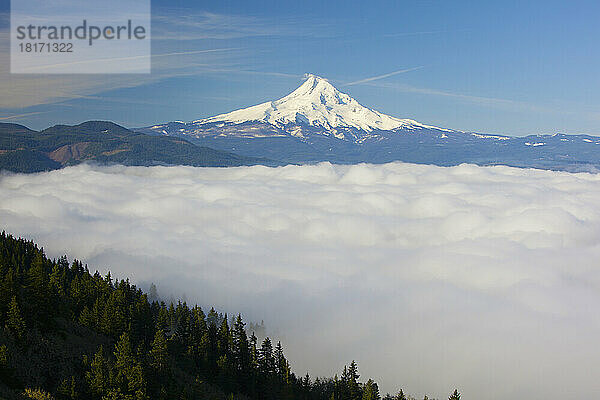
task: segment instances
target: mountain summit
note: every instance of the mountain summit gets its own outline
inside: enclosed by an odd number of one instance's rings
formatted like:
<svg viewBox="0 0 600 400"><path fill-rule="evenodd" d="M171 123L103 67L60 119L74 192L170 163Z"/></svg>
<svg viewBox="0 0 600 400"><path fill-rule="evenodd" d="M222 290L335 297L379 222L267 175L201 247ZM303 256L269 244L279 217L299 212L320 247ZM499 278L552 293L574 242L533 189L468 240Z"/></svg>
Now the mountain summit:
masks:
<svg viewBox="0 0 600 400"><path fill-rule="evenodd" d="M353 128L367 132L375 130L391 130L402 127L410 127L425 126L412 120L395 118L363 106L350 96L337 90L328 80L312 74L307 74L305 82L290 94L278 100L267 102L254 106L200 120L193 122L201 124L217 122L224 122L237 124L250 121L256 121L268 123L280 127L284 127L289 124L304 124L329 130L336 128Z"/></svg>
<svg viewBox="0 0 600 400"><path fill-rule="evenodd" d="M399 161L447 166L468 163L483 165L497 164L576 171L600 171L600 138L587 135L535 135L515 137L466 132L425 125L410 119L402 119L390 116L364 106L349 95L338 91L328 80L308 73L304 82L291 93L279 99L223 114L186 123L178 121L139 129L138 131L152 135L176 136L200 145L246 156L263 158L293 163L308 163L326 161L338 163L353 163L362 162L379 163Z"/></svg>

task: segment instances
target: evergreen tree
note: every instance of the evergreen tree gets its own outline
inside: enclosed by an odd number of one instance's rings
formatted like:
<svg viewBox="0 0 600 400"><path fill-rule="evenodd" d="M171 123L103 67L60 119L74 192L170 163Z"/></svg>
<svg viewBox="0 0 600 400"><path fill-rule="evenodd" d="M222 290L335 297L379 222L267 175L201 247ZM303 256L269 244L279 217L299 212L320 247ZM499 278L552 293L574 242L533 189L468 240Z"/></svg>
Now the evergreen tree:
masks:
<svg viewBox="0 0 600 400"><path fill-rule="evenodd" d="M43 253L37 252L35 256L30 269L28 270L26 278L26 288L31 299L26 305L32 315L34 320L45 323L47 323L51 311L49 305L48 276L46 272L46 263Z"/></svg>
<svg viewBox="0 0 600 400"><path fill-rule="evenodd" d="M259 352L259 368L261 372L267 375L272 375L275 371L275 361L273 355L273 350L271 341L268 337L264 339Z"/></svg>
<svg viewBox="0 0 600 400"><path fill-rule="evenodd" d="M115 346L114 354L115 360L115 380L113 388L113 393L128 399L142 400L146 398L145 391L145 384L141 366L134 357L131 346L129 333L126 332L121 335Z"/></svg>
<svg viewBox="0 0 600 400"><path fill-rule="evenodd" d="M168 360L168 354L167 341L164 334L162 330L158 329L156 333L153 341L151 346L150 355L150 365L158 371L161 372L165 370L167 366Z"/></svg>
<svg viewBox="0 0 600 400"><path fill-rule="evenodd" d="M162 305L159 311L157 319L156 328L158 330L162 330L165 332L169 332L170 334L171 329L171 325L169 315L164 303L162 303Z"/></svg>
<svg viewBox="0 0 600 400"><path fill-rule="evenodd" d="M12 298L16 294L15 287L16 286L15 279L15 270L12 268L7 268L4 276L0 276L0 322L3 324L0 326L4 326L5 322L5 316L9 305ZM1 268L0 271L4 271Z"/></svg>
<svg viewBox="0 0 600 400"><path fill-rule="evenodd" d="M151 302L158 301L159 297L158 296L158 291L156 285L153 283L151 283L148 295L148 300Z"/></svg>
<svg viewBox="0 0 600 400"><path fill-rule="evenodd" d="M79 399L79 394L75 377L71 376L70 378L67 378L62 381L57 389L57 396L59 399L70 400L74 400Z"/></svg>
<svg viewBox="0 0 600 400"><path fill-rule="evenodd" d="M221 321L222 317L221 319L218 314L215 310L215 309L211 307L207 316L207 324L213 324L216 326L220 325Z"/></svg>
<svg viewBox="0 0 600 400"><path fill-rule="evenodd" d="M198 346L204 334L207 330L205 315L201 307L197 306L193 308L192 312L190 332L190 339L193 344L194 349L193 350L196 357L200 356Z"/></svg>
<svg viewBox="0 0 600 400"><path fill-rule="evenodd" d="M217 347L218 351L217 360L217 364L219 371L219 376L218 378L221 383L231 391L232 388L231 374L234 369L232 351L232 343L233 341L226 316L221 320L221 325L217 333Z"/></svg>
<svg viewBox="0 0 600 400"><path fill-rule="evenodd" d="M369 379L364 386L363 390L362 399L363 400L380 400L380 396L378 386L372 379Z"/></svg>
<svg viewBox="0 0 600 400"><path fill-rule="evenodd" d="M218 350L217 339L217 329L215 324L210 323L207 332L206 337L206 341L205 341L203 337L203 342L206 342L206 348L207 348L206 357L206 365L209 375L212 376L216 375L217 369Z"/></svg>
<svg viewBox="0 0 600 400"><path fill-rule="evenodd" d="M346 376L348 392L350 400L357 400L361 397L359 384L358 380L360 376L358 373L358 368L356 363L353 359L347 371L347 378Z"/></svg>
<svg viewBox="0 0 600 400"><path fill-rule="evenodd" d="M113 280L109 273L104 277L97 272L92 275L80 261L74 260L70 266L65 256L56 261L48 260L32 242L13 239L2 232L0 236L0 300L0 327L4 326L5 339L0 347L0 397L21 398L25 388L40 388L26 392L32 396L54 395L56 400L88 399L93 400L196 399L303 400L354 400L379 398L377 385L371 380L361 385L355 361L345 368L341 378L315 379L311 382L310 376L297 377L291 371L279 341L276 346L266 337L259 349L255 332L248 338L246 326L240 315L230 321L212 308L207 317L200 307L189 308L186 303L149 302L147 295L126 280ZM101 344L110 344L113 352L104 352ZM88 356L90 347L99 349L92 357ZM37 318L46 306L45 321ZM44 292L47 296L43 302L41 298ZM265 329L262 323L255 328ZM12 340L18 337L28 340Z"/></svg>
<svg viewBox="0 0 600 400"><path fill-rule="evenodd" d="M54 295L58 298L65 296L65 287L64 285L66 276L65 273L65 269L58 264L53 266L52 271L49 278L49 284L50 288Z"/></svg>
<svg viewBox="0 0 600 400"><path fill-rule="evenodd" d="M5 326L8 331L12 334L18 339L22 339L25 333L26 325L24 320L21 315L21 312L18 305L16 297L17 296L13 296L9 305Z"/></svg>
<svg viewBox="0 0 600 400"><path fill-rule="evenodd" d="M90 364L90 368L85 375L87 384L94 399L101 399L108 389L110 378L110 374L108 362L105 358L103 348L101 345Z"/></svg>
<svg viewBox="0 0 600 400"><path fill-rule="evenodd" d="M250 348L251 366L253 370L259 369L258 368L258 363L259 357L257 347L257 342L258 340L256 336L253 331L250 340Z"/></svg>
<svg viewBox="0 0 600 400"><path fill-rule="evenodd" d="M460 400L460 394L456 388L449 398L449 400Z"/></svg>
<svg viewBox="0 0 600 400"><path fill-rule="evenodd" d="M225 318L222 319L220 327L217 333L218 341L218 350L221 356L226 356L228 359L231 353L231 348L232 340L228 323L226 315Z"/></svg>
<svg viewBox="0 0 600 400"><path fill-rule="evenodd" d="M276 372L279 378L283 380L286 375L287 369L287 361L284 355L282 346L280 341L278 341L274 354Z"/></svg>
<svg viewBox="0 0 600 400"><path fill-rule="evenodd" d="M407 400L407 398L402 389L400 389L395 398L395 400Z"/></svg>
<svg viewBox="0 0 600 400"><path fill-rule="evenodd" d="M251 367L251 360L250 349L247 335L245 329L245 323L243 322L240 314L238 314L233 330L233 350L236 370L238 375L238 379L242 385L242 389L246 390L249 384L249 378Z"/></svg>

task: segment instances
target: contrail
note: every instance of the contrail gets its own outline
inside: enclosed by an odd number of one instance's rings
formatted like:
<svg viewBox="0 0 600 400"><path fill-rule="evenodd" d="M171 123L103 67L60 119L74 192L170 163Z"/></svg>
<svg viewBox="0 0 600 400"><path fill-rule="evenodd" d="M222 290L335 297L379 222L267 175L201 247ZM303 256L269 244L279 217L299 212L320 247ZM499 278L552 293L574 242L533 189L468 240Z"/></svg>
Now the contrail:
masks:
<svg viewBox="0 0 600 400"><path fill-rule="evenodd" d="M383 37L397 37L412 36L416 36L434 34L452 33L461 32L468 32L472 30L470 29L458 29L456 30L439 30L425 31L407 32L403 32L387 34L383 35Z"/></svg>
<svg viewBox="0 0 600 400"><path fill-rule="evenodd" d="M424 68L424 66L418 66L420 67L415 67L407 69L404 69L385 74L367 78L360 80L344 84L343 86L348 86L360 84L377 80L389 77L395 75L412 71L418 70Z"/></svg>

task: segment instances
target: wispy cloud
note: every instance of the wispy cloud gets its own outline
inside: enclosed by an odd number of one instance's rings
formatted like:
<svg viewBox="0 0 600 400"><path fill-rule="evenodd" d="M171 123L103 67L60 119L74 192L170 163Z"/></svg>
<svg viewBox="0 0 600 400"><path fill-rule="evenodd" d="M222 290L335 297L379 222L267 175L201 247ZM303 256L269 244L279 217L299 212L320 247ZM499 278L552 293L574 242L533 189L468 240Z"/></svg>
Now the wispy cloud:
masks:
<svg viewBox="0 0 600 400"><path fill-rule="evenodd" d="M231 60L244 55L244 50L231 47L208 49L199 49L192 46L189 50L173 52L168 50L152 56L152 74L140 74L132 75L122 74L102 75L81 75L74 74L68 75L52 74L54 75L35 74L27 75L11 74L9 70L9 38L7 30L0 30L0 86L3 92L11 95L0 96L0 109L11 110L19 110L38 105L53 104L97 94L117 89L141 86L167 79L176 77L196 75L203 72L199 66L203 64L212 67L231 64ZM43 69L35 72L44 73Z"/></svg>
<svg viewBox="0 0 600 400"><path fill-rule="evenodd" d="M110 57L98 59L82 60L64 63L50 64L36 66L32 66L27 68L28 71L45 71L72 65L87 64L91 64L101 62L110 62L134 60L141 59L167 57L191 55L218 52L238 50L240 48L222 48L220 49L210 49L191 51L178 52L150 55L144 55L121 57Z"/></svg>
<svg viewBox="0 0 600 400"><path fill-rule="evenodd" d="M280 72L270 71L264 71L250 70L242 68L221 68L203 64L201 65L203 72L217 73L236 74L248 75L269 76L285 78L302 78L305 74L297 74Z"/></svg>
<svg viewBox="0 0 600 400"><path fill-rule="evenodd" d="M382 35L385 37L394 37L417 36L443 34L450 33L467 32L471 29L458 29L456 30L435 30L423 31L407 32L403 32L393 33Z"/></svg>
<svg viewBox="0 0 600 400"><path fill-rule="evenodd" d="M275 19L242 15L213 13L211 12L187 11L178 10L174 12L166 9L164 12L154 15L152 19L152 40L174 40L178 41L197 40L228 40L255 37L295 36L326 37L330 36L331 25L313 21L309 24L297 18L291 18L279 17Z"/></svg>
<svg viewBox="0 0 600 400"><path fill-rule="evenodd" d="M348 86L362 84L382 79L396 75L417 70L424 68L424 66L419 66L417 67L410 68L406 69L403 69L388 73L381 75L371 77L352 82L344 84L343 86Z"/></svg>
<svg viewBox="0 0 600 400"><path fill-rule="evenodd" d="M0 116L0 120L6 121L7 120L18 120L23 118L26 117L34 115L41 114L49 112L50 111L39 111L35 112L32 112L20 114L11 115L7 116Z"/></svg>
<svg viewBox="0 0 600 400"><path fill-rule="evenodd" d="M261 75L296 79L299 75L270 71L259 71L248 66L249 50L242 46L238 47L239 39L262 36L313 36L323 32L327 32L328 28L317 23L310 25L310 29L299 20L270 20L264 17L221 14L169 8L171 9L155 11L153 16L152 37L153 43L152 74L124 75L117 74L107 75L44 75L42 74L67 64L38 67L33 67L31 71L39 74L21 75L9 74L9 45L8 24L0 24L0 83L3 93L10 93L10 96L0 96L0 109L4 109L5 114L24 114L28 107L52 104L59 104L73 99L86 98L116 89L138 87L173 78L220 73L223 79L229 79L228 75ZM134 57L111 57L105 61L128 61ZM177 46L172 45L171 39L177 40ZM0 14L0 17L8 18L8 14ZM252 54L256 55L259 49L254 49ZM208 41L193 42L207 38ZM228 42L214 42L221 39Z"/></svg>
<svg viewBox="0 0 600 400"><path fill-rule="evenodd" d="M503 98L491 97L472 95L444 90L422 87L417 87L401 83L379 82L369 82L362 83L375 87L386 88L403 92L442 97L453 98L459 100L470 102L482 105L498 107L515 110L523 110L540 112L543 111L555 111L557 110L517 100Z"/></svg>
<svg viewBox="0 0 600 400"><path fill-rule="evenodd" d="M176 13L169 12L162 14L154 15L152 20L153 24L153 40L191 40L214 39L220 40L233 39L256 36L266 36L275 34L279 32L277 26L265 23L261 19L253 17L221 14L206 12L197 12L183 14L180 11Z"/></svg>

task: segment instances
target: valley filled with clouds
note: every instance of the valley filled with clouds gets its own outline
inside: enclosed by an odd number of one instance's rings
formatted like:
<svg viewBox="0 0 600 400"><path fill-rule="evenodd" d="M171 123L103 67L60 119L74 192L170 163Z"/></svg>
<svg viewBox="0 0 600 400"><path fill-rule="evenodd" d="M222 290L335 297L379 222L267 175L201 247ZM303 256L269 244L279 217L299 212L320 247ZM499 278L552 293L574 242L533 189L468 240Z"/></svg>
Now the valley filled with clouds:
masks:
<svg viewBox="0 0 600 400"><path fill-rule="evenodd" d="M444 398L455 386L469 399L531 398L581 399L600 392L595 363L598 357L600 282L600 175L466 165L448 168L400 163L343 166L323 164L274 168L260 166L232 168L80 166L39 174L21 175L5 174L0 177L0 218L8 232L36 240L52 258L68 253L104 273L110 269L115 278L130 278L144 287L155 281L161 292L186 297L189 302L232 312L242 311L247 320L265 321L269 334L281 339L297 374L331 375L355 358L364 377L376 377L384 392L403 387L408 393Z"/></svg>

